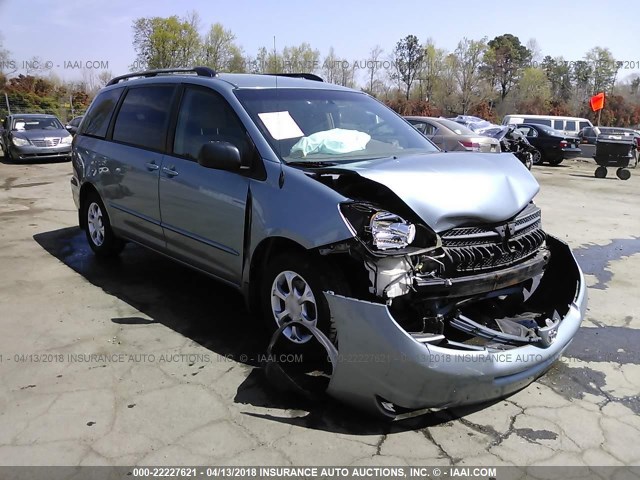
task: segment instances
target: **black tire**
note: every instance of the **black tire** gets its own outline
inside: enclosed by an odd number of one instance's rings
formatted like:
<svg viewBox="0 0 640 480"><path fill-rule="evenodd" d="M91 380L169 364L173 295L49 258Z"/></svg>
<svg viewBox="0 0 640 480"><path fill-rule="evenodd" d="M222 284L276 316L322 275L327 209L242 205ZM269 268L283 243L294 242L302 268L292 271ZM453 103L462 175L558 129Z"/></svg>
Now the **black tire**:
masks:
<svg viewBox="0 0 640 480"><path fill-rule="evenodd" d="M4 151L5 162L6 161L10 163L13 163L14 160L11 154L10 149L11 148L6 148Z"/></svg>
<svg viewBox="0 0 640 480"><path fill-rule="evenodd" d="M532 161L533 165L541 165L543 161L541 152L537 149L536 149L532 151Z"/></svg>
<svg viewBox="0 0 640 480"><path fill-rule="evenodd" d="M532 154L528 153L525 153L525 158L524 163L525 167L530 171L533 165L533 158Z"/></svg>
<svg viewBox="0 0 640 480"><path fill-rule="evenodd" d="M564 159L560 156L555 156L557 157L551 157L549 160L549 164L553 166L557 166L561 164L562 163Z"/></svg>
<svg viewBox="0 0 640 480"><path fill-rule="evenodd" d="M597 178L605 178L607 174L607 168L603 166L598 166L595 171L593 175Z"/></svg>
<svg viewBox="0 0 640 480"><path fill-rule="evenodd" d="M81 215L83 215L84 223L84 228L87 240L95 255L102 258L108 258L116 256L121 253L125 245L124 241L116 236L111 227L109 218L105 207L99 195L95 192L90 192L83 202ZM102 235L96 235L95 228L99 222L102 226ZM96 209L100 212L100 223L95 215ZM94 221L89 215L90 210L91 211Z"/></svg>
<svg viewBox="0 0 640 480"><path fill-rule="evenodd" d="M616 175L619 179L623 180L627 180L630 178L631 174L629 170L625 168L618 168L616 172Z"/></svg>
<svg viewBox="0 0 640 480"><path fill-rule="evenodd" d="M299 317L306 311L306 318L315 320L315 326L325 334L332 342L336 343L337 333L335 325L331 318L328 304L322 291L344 292L344 284L339 274L330 270L318 262L309 255L295 252L288 254L280 254L274 257L268 264L262 277L259 294L262 317L267 330L271 334L276 331L279 326L295 317ZM309 286L313 296L313 302L305 302L301 307L303 312L292 316L286 315L279 324L275 313L279 307L280 311L288 310L283 299L271 297L276 279L283 280L284 272L291 272L297 276L292 279L291 283L296 291L300 294L305 282ZM287 344L292 350L303 349L307 343L314 343L311 336L302 329L297 328L282 332L288 340ZM288 290L287 282L281 282L281 293ZM296 341L291 338L296 337L303 337Z"/></svg>

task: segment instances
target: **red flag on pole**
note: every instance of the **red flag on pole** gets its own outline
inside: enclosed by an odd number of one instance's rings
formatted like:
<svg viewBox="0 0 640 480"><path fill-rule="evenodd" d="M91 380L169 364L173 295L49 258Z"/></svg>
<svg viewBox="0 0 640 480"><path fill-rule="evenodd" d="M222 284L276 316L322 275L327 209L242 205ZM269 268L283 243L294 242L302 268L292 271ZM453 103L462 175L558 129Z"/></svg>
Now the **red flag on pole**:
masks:
<svg viewBox="0 0 640 480"><path fill-rule="evenodd" d="M605 96L604 92L600 92L590 98L590 105L593 112L598 111L603 109L604 107Z"/></svg>

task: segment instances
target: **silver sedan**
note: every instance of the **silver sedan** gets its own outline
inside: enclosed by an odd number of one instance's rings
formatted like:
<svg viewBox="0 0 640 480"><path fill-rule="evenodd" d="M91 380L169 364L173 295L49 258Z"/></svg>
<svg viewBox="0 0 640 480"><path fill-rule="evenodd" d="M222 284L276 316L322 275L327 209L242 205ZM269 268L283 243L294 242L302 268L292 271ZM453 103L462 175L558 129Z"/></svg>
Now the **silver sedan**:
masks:
<svg viewBox="0 0 640 480"><path fill-rule="evenodd" d="M501 150L498 140L493 138L480 135L458 123L444 118L440 118L417 116L408 116L404 118L411 123L414 127L424 134L443 151L458 151L495 152L500 152Z"/></svg>

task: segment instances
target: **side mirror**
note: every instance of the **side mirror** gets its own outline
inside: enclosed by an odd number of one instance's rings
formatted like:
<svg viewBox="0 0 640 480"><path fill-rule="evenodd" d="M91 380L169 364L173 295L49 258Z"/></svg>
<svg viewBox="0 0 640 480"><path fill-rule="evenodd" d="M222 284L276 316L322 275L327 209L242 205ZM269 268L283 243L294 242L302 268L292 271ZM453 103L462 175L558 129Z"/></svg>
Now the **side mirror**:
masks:
<svg viewBox="0 0 640 480"><path fill-rule="evenodd" d="M242 164L241 155L239 149L231 143L224 141L215 141L204 144L199 152L198 163L204 167L209 168L237 172L242 168Z"/></svg>

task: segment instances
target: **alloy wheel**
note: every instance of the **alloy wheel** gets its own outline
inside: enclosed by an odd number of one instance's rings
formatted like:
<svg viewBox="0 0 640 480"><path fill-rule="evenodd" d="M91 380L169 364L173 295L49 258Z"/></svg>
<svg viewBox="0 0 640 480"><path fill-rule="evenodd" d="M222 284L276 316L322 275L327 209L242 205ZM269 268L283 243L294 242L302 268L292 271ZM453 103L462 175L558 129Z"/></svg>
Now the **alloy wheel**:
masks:
<svg viewBox="0 0 640 480"><path fill-rule="evenodd" d="M271 307L273 316L278 328L292 321L300 322L304 325L316 327L318 320L318 311L316 299L311 288L304 278L295 272L288 270L282 272L275 277L271 289ZM294 343L301 344L308 342L313 336L309 333L304 332L304 328L297 324L293 324L283 329L283 335Z"/></svg>
<svg viewBox="0 0 640 480"><path fill-rule="evenodd" d="M93 202L89 205L87 217L87 223L91 240L96 246L100 246L104 243L105 237L105 229L103 221L103 214L101 208L96 202Z"/></svg>

